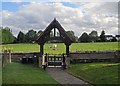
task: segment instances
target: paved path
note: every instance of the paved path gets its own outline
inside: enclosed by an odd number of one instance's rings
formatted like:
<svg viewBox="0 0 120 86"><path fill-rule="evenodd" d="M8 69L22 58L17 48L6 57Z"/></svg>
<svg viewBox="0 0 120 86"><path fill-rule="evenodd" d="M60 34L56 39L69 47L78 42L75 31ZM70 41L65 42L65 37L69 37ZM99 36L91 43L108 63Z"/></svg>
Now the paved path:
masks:
<svg viewBox="0 0 120 86"><path fill-rule="evenodd" d="M75 84L73 85L77 84L81 86L82 84L82 86L86 84L88 85L86 86L93 86L89 84L84 81L77 78L69 74L60 68L54 68L56 67L52 68L48 68L46 69L49 74L58 82L61 84Z"/></svg>

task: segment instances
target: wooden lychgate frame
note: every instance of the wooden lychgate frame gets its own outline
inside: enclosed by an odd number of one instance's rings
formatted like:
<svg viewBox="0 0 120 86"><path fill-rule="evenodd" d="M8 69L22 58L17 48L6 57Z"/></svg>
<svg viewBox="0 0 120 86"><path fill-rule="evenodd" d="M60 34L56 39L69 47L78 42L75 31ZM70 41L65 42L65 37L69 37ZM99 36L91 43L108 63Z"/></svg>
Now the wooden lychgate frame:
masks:
<svg viewBox="0 0 120 86"><path fill-rule="evenodd" d="M44 53L44 44L49 40L62 40L66 46L66 54L68 57L69 53L69 46L71 45L72 41L70 37L68 36L66 32L57 20L54 18L54 19L48 26L41 35L37 38L36 42L40 45L40 55L42 56ZM56 34L56 28L58 30L60 34L59 35L61 36L57 37L55 36ZM50 37L50 32L51 34L52 29L54 29L54 33L53 37Z"/></svg>

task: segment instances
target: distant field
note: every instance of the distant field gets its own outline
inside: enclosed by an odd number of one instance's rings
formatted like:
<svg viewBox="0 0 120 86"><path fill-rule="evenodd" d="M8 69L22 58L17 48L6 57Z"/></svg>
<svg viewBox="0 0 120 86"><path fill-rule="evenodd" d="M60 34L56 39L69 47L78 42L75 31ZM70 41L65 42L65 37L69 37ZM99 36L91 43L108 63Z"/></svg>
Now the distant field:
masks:
<svg viewBox="0 0 120 86"><path fill-rule="evenodd" d="M93 84L95 84L95 86L117 86L119 78L118 77L118 68L120 64L120 63L89 63L85 64L72 64L69 66L71 67L67 69L67 71L75 76L79 77L80 78ZM101 85L102 84L104 85ZM110 85L107 85L108 84Z"/></svg>
<svg viewBox="0 0 120 86"><path fill-rule="evenodd" d="M109 50L118 50L118 42L103 42L105 43L101 42L103 43L72 43L70 47L70 52L79 51L94 51ZM2 45L2 49L9 49L9 48L13 50L13 52L39 52L40 50L40 46L37 44L5 44L7 45ZM57 43L57 47L56 50L51 49L50 46L54 45L52 44L45 44L44 50L46 54L47 53L56 54L61 53L65 53L65 45L62 43Z"/></svg>

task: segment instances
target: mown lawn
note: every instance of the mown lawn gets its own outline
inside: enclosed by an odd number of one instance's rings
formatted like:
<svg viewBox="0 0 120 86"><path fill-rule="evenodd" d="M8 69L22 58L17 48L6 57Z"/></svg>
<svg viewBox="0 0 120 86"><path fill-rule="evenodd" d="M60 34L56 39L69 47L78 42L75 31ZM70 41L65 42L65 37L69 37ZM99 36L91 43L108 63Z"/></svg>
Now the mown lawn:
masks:
<svg viewBox="0 0 120 86"><path fill-rule="evenodd" d="M107 86L112 85L114 86L118 84L118 76L119 70L118 72L118 67L120 64L120 63L87 63L85 64L72 64L71 63L70 68L67 69L67 71L75 76L76 76L86 81L95 85L96 86L104 86L102 85Z"/></svg>
<svg viewBox="0 0 120 86"><path fill-rule="evenodd" d="M79 51L94 51L109 50L118 50L118 42L102 42L100 43L72 43L70 47L70 52ZM40 52L40 46L37 44L4 44L6 45L2 45L2 49L9 49L9 48L13 50L13 52ZM44 47L44 49L45 53L56 54L66 53L65 52L66 49L65 46L63 43L58 43L57 46L56 50L51 49L50 46L54 45L52 44L48 44L46 43Z"/></svg>
<svg viewBox="0 0 120 86"><path fill-rule="evenodd" d="M2 82L4 84L28 84L26 85L35 84L54 84L59 85L59 83L54 80L49 74L48 76L48 73L42 69L32 65L28 64L24 64L12 62L13 63L10 63L6 66L5 67L3 70L3 71L2 75L3 73Z"/></svg>
<svg viewBox="0 0 120 86"><path fill-rule="evenodd" d="M2 68L1 67L2 67L2 62L0 62L0 86L2 84ZM1 60L1 58L0 59ZM1 56L0 56L1 57Z"/></svg>

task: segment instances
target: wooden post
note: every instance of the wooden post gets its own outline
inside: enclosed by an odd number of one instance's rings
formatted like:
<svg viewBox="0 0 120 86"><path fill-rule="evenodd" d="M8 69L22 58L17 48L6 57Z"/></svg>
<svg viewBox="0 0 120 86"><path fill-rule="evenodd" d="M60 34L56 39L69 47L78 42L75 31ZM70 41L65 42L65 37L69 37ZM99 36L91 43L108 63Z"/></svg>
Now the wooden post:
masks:
<svg viewBox="0 0 120 86"><path fill-rule="evenodd" d="M42 67L42 57L37 58L39 59L39 67Z"/></svg>
<svg viewBox="0 0 120 86"><path fill-rule="evenodd" d="M42 60L43 58L42 59L44 52L43 48L44 50L44 45L42 44L40 44L40 52L39 63L39 67L42 67Z"/></svg>
<svg viewBox="0 0 120 86"><path fill-rule="evenodd" d="M65 62L65 57L63 53L63 62Z"/></svg>
<svg viewBox="0 0 120 86"><path fill-rule="evenodd" d="M2 67L6 67L4 66L6 65L8 61L6 60L8 59L7 54L7 50L4 50L2 61Z"/></svg>
<svg viewBox="0 0 120 86"><path fill-rule="evenodd" d="M66 55L69 56L69 45L66 45Z"/></svg>
<svg viewBox="0 0 120 86"><path fill-rule="evenodd" d="M8 50L9 54L8 61L9 59L9 63L11 63L11 50Z"/></svg>
<svg viewBox="0 0 120 86"><path fill-rule="evenodd" d="M44 53L44 45L42 44L40 44L40 55L41 57Z"/></svg>
<svg viewBox="0 0 120 86"><path fill-rule="evenodd" d="M54 38L56 35L56 28L54 28Z"/></svg>
<svg viewBox="0 0 120 86"><path fill-rule="evenodd" d="M70 56L69 58L66 54L65 58L66 60L66 67L68 68L70 64Z"/></svg>
<svg viewBox="0 0 120 86"><path fill-rule="evenodd" d="M65 56L66 60L67 68L68 68L70 64L70 60L69 51L69 45L66 45L66 58Z"/></svg>

